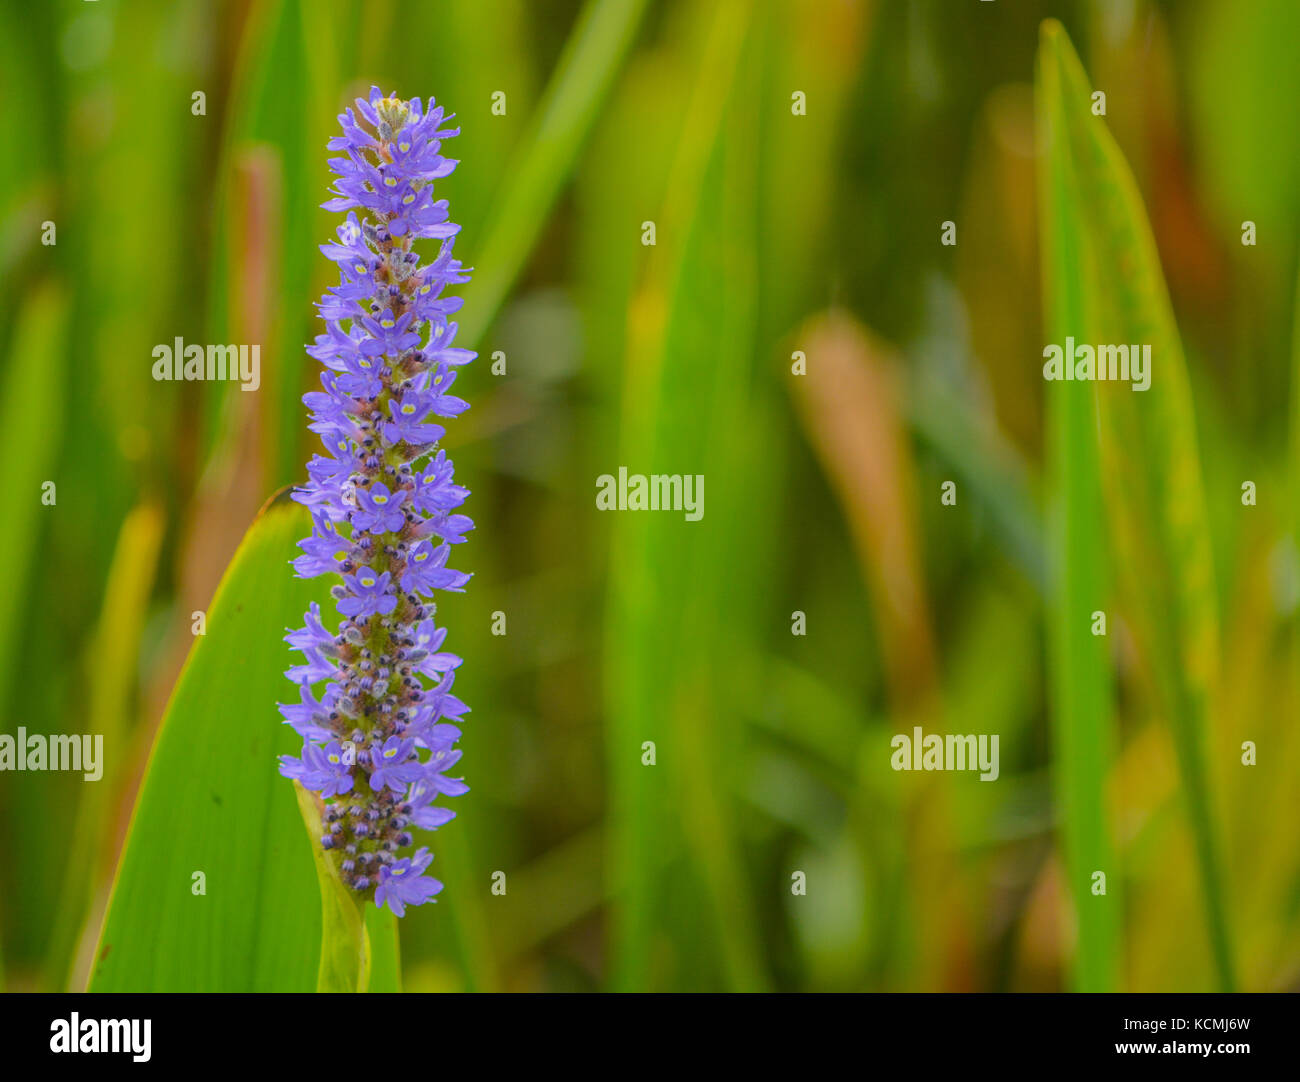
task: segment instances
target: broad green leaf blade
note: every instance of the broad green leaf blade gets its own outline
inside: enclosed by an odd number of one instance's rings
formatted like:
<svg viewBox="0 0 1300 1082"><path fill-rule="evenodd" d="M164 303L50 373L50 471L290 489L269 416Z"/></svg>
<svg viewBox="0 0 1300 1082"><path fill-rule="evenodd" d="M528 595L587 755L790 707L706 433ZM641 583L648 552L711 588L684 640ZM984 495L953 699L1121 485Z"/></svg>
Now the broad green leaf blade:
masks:
<svg viewBox="0 0 1300 1082"><path fill-rule="evenodd" d="M321 900L307 838L290 783L278 774L276 755L298 750L292 731L280 723L275 703L286 699L284 630L298 625L309 602L325 598L326 580L297 580L289 565L297 539L310 532L307 512L283 496L264 509L250 529L225 574L164 715L133 816L91 972L91 991L310 991L316 987L321 940ZM384 986L372 980L373 990L396 989L396 966L388 947ZM206 894L193 893L197 873L202 873Z"/></svg>
<svg viewBox="0 0 1300 1082"><path fill-rule="evenodd" d="M1091 613L1107 608L1107 586L1099 456L1095 435L1095 400L1090 384L1057 382L1047 384L1047 469L1051 495L1050 524L1051 591L1049 630L1052 728L1059 823L1068 890L1079 927L1071 984L1078 991L1115 991L1120 957L1119 878L1114 847L1103 798L1115 746L1111 675L1106 639L1091 634ZM1040 161L1039 197L1046 329L1053 342L1080 331L1090 295L1080 277L1080 248L1083 242L1075 216L1068 143L1061 134L1067 109L1046 31L1038 62L1036 103ZM1090 887L1094 872L1107 874L1107 895L1094 897Z"/></svg>
<svg viewBox="0 0 1300 1082"><path fill-rule="evenodd" d="M1209 525L1202 485L1191 393L1182 348L1152 234L1132 172L1102 119L1090 111L1091 86L1061 27L1045 23L1040 63L1048 114L1057 120L1047 133L1049 154L1061 171L1048 195L1062 228L1075 232L1080 242L1071 258L1076 276L1062 287L1087 300L1060 329L1082 343L1150 347L1149 389L1135 392L1132 379L1081 384L1095 389L1107 507L1114 543L1116 578L1139 651L1151 672L1155 706L1171 727L1195 844L1213 957L1220 987L1231 989L1234 978L1204 750L1210 707L1217 692L1219 649Z"/></svg>

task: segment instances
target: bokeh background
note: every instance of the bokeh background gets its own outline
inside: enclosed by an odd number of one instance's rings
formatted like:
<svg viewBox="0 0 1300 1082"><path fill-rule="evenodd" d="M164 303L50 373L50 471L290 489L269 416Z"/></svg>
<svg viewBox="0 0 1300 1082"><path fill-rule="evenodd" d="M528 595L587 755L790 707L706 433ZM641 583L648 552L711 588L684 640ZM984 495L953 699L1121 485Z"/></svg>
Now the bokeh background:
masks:
<svg viewBox="0 0 1300 1082"><path fill-rule="evenodd" d="M1237 987L1270 991L1300 986L1296 505L1300 492L1292 350L1300 179L1299 6L1289 0L809 2L454 2L6 0L0 43L0 426L5 442L0 678L3 730L104 733L108 768L97 786L56 774L0 774L0 924L7 989L79 988L153 735L192 638L190 629L259 506L300 476L311 449L299 396L315 385L313 302L329 283L326 144L342 105L371 86L436 99L459 116L458 171L441 184L476 279L465 289L461 339L481 352L458 386L474 407L447 436L478 527L456 564L477 574L468 593L440 603L469 704L460 817L434 837L448 891L401 924L407 989L1053 990L1077 986L1076 912L1062 870L1046 623L1050 589L1032 87L1040 20L1060 17L1108 103L1107 122L1138 176L1188 356L1215 563L1222 675L1205 742ZM1116 840L1117 989L1222 988L1210 949L1186 801L1167 721L1152 710L1122 609L1112 617L1117 732L1105 799ZM912 728L1000 734L1001 779L893 773L889 740ZM262 388L153 382L151 349L180 336L190 343L261 342ZM706 475L705 516L597 512L594 479L618 470ZM1240 741L1256 741L1260 765L1241 766ZM943 481L959 482L957 507L940 505ZM1258 483L1258 506L1242 508L1243 479ZM506 897L488 892L493 871L508 872ZM42 506L40 483L53 479L58 505ZM1257 223L1258 244L1241 245L1242 221Z"/></svg>

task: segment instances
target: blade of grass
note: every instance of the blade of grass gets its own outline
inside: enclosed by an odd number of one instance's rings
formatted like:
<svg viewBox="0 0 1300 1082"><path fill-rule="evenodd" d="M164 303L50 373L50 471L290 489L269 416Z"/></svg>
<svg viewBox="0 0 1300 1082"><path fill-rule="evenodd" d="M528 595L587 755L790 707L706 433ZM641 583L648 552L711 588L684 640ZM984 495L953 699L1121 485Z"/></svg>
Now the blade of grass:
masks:
<svg viewBox="0 0 1300 1082"><path fill-rule="evenodd" d="M1300 269L1298 269L1294 288L1292 317L1290 410L1289 427L1289 471L1290 491L1288 524L1293 544L1300 554ZM1300 647L1300 635L1296 644Z"/></svg>
<svg viewBox="0 0 1300 1082"><path fill-rule="evenodd" d="M1050 196L1063 225L1081 238L1072 263L1077 288L1089 302L1058 329L1082 342L1132 344L1151 347L1150 388L1137 394L1120 381L1092 383L1099 425L1104 485L1115 548L1115 572L1138 649L1150 667L1155 704L1170 726L1195 848L1211 953L1219 987L1230 991L1236 983L1204 745L1211 706L1218 691L1219 641L1213 566L1190 389L1182 348L1148 221L1132 172L1102 119L1090 115L1090 83L1062 28L1049 20L1043 30L1042 65L1055 85L1047 96L1057 122L1047 134L1049 155L1062 171Z"/></svg>
<svg viewBox="0 0 1300 1082"><path fill-rule="evenodd" d="M474 278L467 287L458 341L470 348L478 344L492 322L523 267L564 181L573 169L583 143L628 50L645 7L645 0L590 0L576 23L539 105L529 133L487 218L491 230L482 245L474 245ZM487 913L477 893L461 886L477 871L469 831L450 832L438 851L449 885L446 901L452 901L452 891L461 891L447 917L454 932L453 946L468 990L494 990L499 984L498 962Z"/></svg>
<svg viewBox="0 0 1300 1082"><path fill-rule="evenodd" d="M619 461L647 469L670 461L719 481L711 511L697 524L656 516L620 515L612 528L609 612L605 641L611 783L610 862L614 985L628 990L649 988L652 946L656 937L669 936L678 944L679 979L699 988L718 981L735 990L766 986L751 907L721 778L738 757L732 709L716 673L740 654L719 645L752 621L734 609L755 594L744 578L765 534L753 511L771 503L744 495L755 477L749 428L736 415L755 408L742 391L751 382L753 294L754 133L740 122L720 139L740 79L752 90L749 71L738 77L750 20L744 5L731 3L702 15L705 40L694 85L642 287L631 307ZM646 854L684 846L689 862L682 874L660 875ZM642 766L640 749L647 739L657 742L657 768ZM693 828L683 834L666 811L676 800ZM669 919L669 914L698 910L707 920ZM726 297L709 294L709 282L728 281Z"/></svg>
<svg viewBox="0 0 1300 1082"><path fill-rule="evenodd" d="M464 344L474 347L492 322L533 247L562 183L571 171L580 148L629 47L646 5L646 0L592 0L585 7L563 53L538 109L536 122L511 174L511 182L489 217L493 228L473 259L477 268L472 284L467 287L460 336Z"/></svg>
<svg viewBox="0 0 1300 1082"><path fill-rule="evenodd" d="M1073 902L1078 928L1071 983L1077 991L1115 991L1120 975L1119 871L1104 802L1106 779L1114 758L1112 679L1106 638L1091 634L1091 613L1106 608L1107 588L1099 453L1096 443L1096 407L1090 383L1053 382L1047 386L1047 457L1050 494L1050 613L1049 626L1051 709L1058 814L1069 896ZM1085 109L1087 100L1065 101L1054 46L1060 30L1045 30L1038 60L1036 101L1040 175L1039 179L1045 320L1052 341L1064 342L1067 335L1083 338L1090 295L1081 272L1081 234L1074 205L1078 197L1068 182L1073 170L1065 130L1067 108ZM1107 895L1092 895L1092 877L1097 871L1106 874Z"/></svg>
<svg viewBox="0 0 1300 1082"><path fill-rule="evenodd" d="M113 809L121 791L137 685L137 655L166 520L159 504L142 502L128 515L119 533L100 617L85 666L89 696L89 731L104 737L104 774L96 784L83 787L71 840L46 967L47 985L59 989L84 987L86 973L68 972L77 938L88 917L97 918L92 906L112 868L112 851L103 853Z"/></svg>
<svg viewBox="0 0 1300 1082"><path fill-rule="evenodd" d="M0 594L0 692L0 706L9 718L24 717L16 701L23 689L16 682L24 641L31 633L27 607L39 590L38 553L42 537L48 537L54 525L48 518L62 509L42 504L42 484L47 481L61 481L59 461L68 428L65 422L67 383L68 299L63 287L47 279L17 308L0 402L0 423L14 447L22 449L5 470L1 490L5 504L6 570L11 585ZM8 865L20 868L50 850L58 834L40 837L44 821L53 817L39 816L31 829L7 832L2 855ZM20 784L23 775L7 777L0 798L0 808L13 821L30 809L38 794L35 786ZM16 899L10 899L6 923L31 941L45 934L43 906L34 903L25 913ZM17 972L21 948L12 951L11 963Z"/></svg>
<svg viewBox="0 0 1300 1082"><path fill-rule="evenodd" d="M67 331L67 299L61 287L47 281L26 302L15 331L0 409L0 422L13 446L24 449L5 470L4 486L6 510L6 571L13 585L0 596L0 658L10 659L16 656L27 584L43 523L42 517L54 510L42 503L42 484L54 478L63 433L65 348ZM8 707L14 669L8 664L0 665L0 705Z"/></svg>
<svg viewBox="0 0 1300 1082"><path fill-rule="evenodd" d="M208 329L212 341L255 343L261 346L261 386L257 394L263 444L255 449L266 486L271 489L300 475L306 443L301 396L309 381L305 373L309 363L301 345L314 335L314 282L327 280L316 246L328 237L327 214L319 208L329 185L326 146L336 112L337 68L333 21L307 0L262 0L250 8L236 60L222 135L214 201L216 229L209 275ZM241 438L230 418L247 407L247 395L228 384L209 388L205 395L202 458L231 453L230 443Z"/></svg>

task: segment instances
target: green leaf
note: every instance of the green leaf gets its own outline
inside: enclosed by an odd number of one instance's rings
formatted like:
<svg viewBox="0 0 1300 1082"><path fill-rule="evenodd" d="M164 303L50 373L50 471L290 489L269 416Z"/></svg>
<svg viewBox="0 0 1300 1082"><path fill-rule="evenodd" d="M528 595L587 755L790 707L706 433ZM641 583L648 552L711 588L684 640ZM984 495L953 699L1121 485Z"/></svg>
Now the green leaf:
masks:
<svg viewBox="0 0 1300 1082"><path fill-rule="evenodd" d="M479 344L521 272L546 222L561 188L573 170L585 140L628 51L646 6L645 0L589 0L571 33L517 155L512 161L486 216L492 227L481 245L474 244L474 280L467 288L457 342L471 348ZM450 945L459 962L465 986L470 990L495 990L500 984L491 919L483 904L466 894L446 908ZM452 831L440 840L438 859L449 881L466 881L476 865L469 831ZM453 90L431 87L444 104L454 99ZM451 86L463 86L453 77Z"/></svg>
<svg viewBox="0 0 1300 1082"><path fill-rule="evenodd" d="M66 295L59 285L45 281L20 309L0 400L0 423L14 447L23 449L6 467L5 495L6 569L12 585L0 594L0 658L15 659L25 630L23 617L28 601L28 588L21 585L30 582L40 539L46 525L43 517L56 511L42 502L42 483L56 479L55 472L64 431L66 344L68 328ZM9 661L0 667L0 707L12 711L11 695L18 668Z"/></svg>
<svg viewBox="0 0 1300 1082"><path fill-rule="evenodd" d="M753 586L766 551L766 486L775 484L772 464L759 445L769 401L736 394L753 380L757 258L752 225L757 197L757 130L741 119L757 90L753 54L745 49L753 30L750 6L732 2L699 12L703 49L669 174L670 180L630 326L617 462L636 464L631 471L671 468L707 477L710 503L697 523L675 515L619 515L611 528L611 562L621 570L610 582L605 644L610 791L611 954L616 988L645 988L651 981L652 949L659 936L673 941L679 986L762 990L768 985L752 892L723 778L740 757L737 711L728 697L752 675L747 666L735 681L721 681L717 674L741 656L736 629L758 626ZM673 905L687 905L709 919L688 928L673 927ZM682 851L689 870L670 891L662 867ZM642 744L656 741L658 769L642 766Z"/></svg>
<svg viewBox="0 0 1300 1082"><path fill-rule="evenodd" d="M1050 520L1051 591L1049 629L1052 729L1058 812L1068 892L1074 906L1079 931L1073 969L1073 987L1080 991L1115 991L1120 960L1119 877L1104 801L1107 774L1113 762L1115 741L1111 671L1105 638L1092 635L1091 614L1106 607L1108 591L1099 455L1095 434L1095 402L1091 385L1058 381L1047 384L1047 469L1051 495ZM1041 148L1039 181L1045 316L1044 325L1052 342L1080 332L1092 294L1080 277L1080 247L1083 242L1077 217L1078 197L1070 186L1073 168L1063 130L1069 108L1087 109L1087 97L1072 103L1064 99L1053 46L1057 34L1045 28L1037 69L1038 136ZM1108 894L1092 895L1091 875L1099 870L1107 875Z"/></svg>
<svg viewBox="0 0 1300 1082"><path fill-rule="evenodd" d="M66 871L61 883L46 965L48 983L59 989L84 984L84 973L68 972L76 943L91 918L111 870L112 853L106 837L113 828L114 810L123 785L122 771L131 762L125 754L135 717L132 701L141 629L144 625L165 526L162 507L148 501L135 507L123 522L115 548L97 630L88 650L87 671L96 674L88 690L88 730L104 737L103 776L97 784L83 787L71 835L67 839Z"/></svg>
<svg viewBox="0 0 1300 1082"><path fill-rule="evenodd" d="M646 4L645 0L590 0L569 39L538 110L534 127L517 162L510 171L511 181L490 216L493 227L474 263L480 268L466 294L466 305L461 321L462 344L473 346L487 329L519 273L542 228L559 189L573 167L580 148L631 43Z"/></svg>
<svg viewBox="0 0 1300 1082"><path fill-rule="evenodd" d="M260 343L262 363L258 406L265 474L271 488L297 476L305 447L301 394L315 378L301 344L316 334L316 318L309 301L320 290L323 268L317 245L338 223L318 206L331 183L325 145L337 128L335 117L341 104L333 19L310 0L265 0L251 8L234 67L214 189L215 223L209 275L208 316L212 341ZM204 456L232 455L238 427L231 422L246 397L230 384L212 385L204 396Z"/></svg>
<svg viewBox="0 0 1300 1082"><path fill-rule="evenodd" d="M372 992L401 992L401 986L398 920L390 910L366 905L364 918L370 946L370 968L368 990Z"/></svg>
<svg viewBox="0 0 1300 1082"><path fill-rule="evenodd" d="M369 983L371 956L369 937L363 918L363 909L357 904L355 895L343 884L333 863L321 846L311 845L322 901L322 939L317 984L317 992L365 992ZM322 835L322 803L318 797L295 780L294 788L309 844Z"/></svg>
<svg viewBox="0 0 1300 1082"><path fill-rule="evenodd" d="M245 536L206 614L206 634L197 638L164 715L133 816L91 972L91 991L309 991L316 988L321 946L321 896L312 867L314 846L307 839L291 785L278 774L276 755L298 750L292 730L279 723L275 705L292 692L282 674L291 656L282 639L285 628L298 625L310 601L325 599L326 581L297 579L288 564L310 527L306 511L283 496L264 509ZM376 913L366 921L380 946L370 979L372 991L397 990L393 915ZM205 894L191 892L198 872L204 876Z"/></svg>
<svg viewBox="0 0 1300 1082"><path fill-rule="evenodd" d="M1248 4L1210 4L1189 23L1186 80L1194 130L1200 144L1215 151L1198 157L1199 186L1233 228L1245 216L1282 235L1290 235L1297 213L1296 189L1300 179L1300 132L1292 121L1292 104L1300 90L1300 67L1293 62L1294 44L1300 34L1300 7L1291 0L1253 0ZM1268 259L1271 245L1263 244L1256 250ZM1284 258L1285 245L1276 246L1276 258ZM1249 215L1238 212L1249 207Z"/></svg>
<svg viewBox="0 0 1300 1082"><path fill-rule="evenodd" d="M1152 234L1133 175L1103 120L1090 112L1091 85L1062 28L1050 20L1044 27L1039 61L1041 133L1046 152L1044 197L1049 276L1059 302L1053 329L1082 343L1151 346L1150 386L1137 393L1129 381L1059 384L1053 392L1058 399L1071 398L1077 451L1099 433L1102 478L1115 558L1114 570L1123 610L1150 678L1153 704L1171 728L1196 850L1212 954L1220 986L1229 990L1235 984L1203 744L1211 704L1217 691L1219 653L1212 557L1189 382L1183 352ZM1085 614L1072 611L1068 618L1082 622Z"/></svg>
<svg viewBox="0 0 1300 1082"><path fill-rule="evenodd" d="M62 288L47 282L28 300L16 329L0 415L0 423L14 446L24 450L7 466L5 492L13 496L6 501L6 569L14 585L27 582L43 524L42 517L53 510L42 502L42 483L53 480L60 444L64 406L64 363L67 328L67 301ZM0 598L0 656L12 659L21 631L20 617L26 600L22 589L10 588ZM0 703L7 704L13 672L9 665L0 666Z"/></svg>
<svg viewBox="0 0 1300 1082"><path fill-rule="evenodd" d="M317 979L317 992L400 991L397 919L389 910L358 904L357 896L345 887L332 863L315 841L323 832L321 823L322 801L295 781L298 805L314 860L321 897L322 928L320 961Z"/></svg>

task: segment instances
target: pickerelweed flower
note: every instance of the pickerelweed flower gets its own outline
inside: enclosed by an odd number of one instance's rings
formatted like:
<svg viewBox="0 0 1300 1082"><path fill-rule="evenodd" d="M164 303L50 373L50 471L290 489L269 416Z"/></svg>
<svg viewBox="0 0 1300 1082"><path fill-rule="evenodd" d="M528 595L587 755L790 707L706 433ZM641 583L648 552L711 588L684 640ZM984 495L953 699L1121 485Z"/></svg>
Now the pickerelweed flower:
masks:
<svg viewBox="0 0 1300 1082"><path fill-rule="evenodd" d="M426 847L400 856L414 841L410 828L434 830L455 816L434 801L467 792L465 783L446 774L460 759L458 723L469 708L451 693L459 657L441 650L447 632L435 625L434 590L461 591L470 576L446 566L451 550L474 524L457 510L469 492L453 482L453 465L436 443L446 432L438 421L461 414L469 404L449 393L458 368L476 355L454 345L459 298L443 295L448 286L469 281L464 266L452 256L457 227L448 220L447 201L433 199L433 181L450 174L457 163L441 154L441 140L457 134L434 102L402 101L374 89L339 117L343 133L327 146L346 155L330 160L336 195L323 208L348 214L322 252L338 266L341 280L318 303L326 328L307 352L322 363L321 390L303 397L325 450L307 463L308 482L293 493L312 512L313 528L293 566L299 578L337 573L343 581L331 589L341 621L332 633L315 602L286 641L306 659L285 674L299 687L298 702L279 706L284 719L304 741L300 757L282 756L280 771L324 798L322 846L334 859L343 883L400 915L438 894L443 884L425 873L433 858ZM418 239L437 239L440 250L423 266L412 245Z"/></svg>

